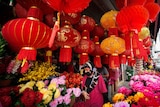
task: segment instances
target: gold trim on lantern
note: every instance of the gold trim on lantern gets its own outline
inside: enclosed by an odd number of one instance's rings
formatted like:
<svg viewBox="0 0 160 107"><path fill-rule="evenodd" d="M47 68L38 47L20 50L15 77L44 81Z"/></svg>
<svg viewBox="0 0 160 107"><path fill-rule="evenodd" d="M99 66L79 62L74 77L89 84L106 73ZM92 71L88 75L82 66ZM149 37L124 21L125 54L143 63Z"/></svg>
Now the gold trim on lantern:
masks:
<svg viewBox="0 0 160 107"><path fill-rule="evenodd" d="M39 21L39 19L34 17L27 17L27 19L32 20Z"/></svg>
<svg viewBox="0 0 160 107"><path fill-rule="evenodd" d="M82 53L82 55L88 55L88 53Z"/></svg>
<svg viewBox="0 0 160 107"><path fill-rule="evenodd" d="M66 45L64 45L63 48L72 48L70 46Z"/></svg>
<svg viewBox="0 0 160 107"><path fill-rule="evenodd" d="M81 38L86 39L87 39L87 36L84 36Z"/></svg>
<svg viewBox="0 0 160 107"><path fill-rule="evenodd" d="M37 50L33 47L22 47L22 49L29 50Z"/></svg>
<svg viewBox="0 0 160 107"><path fill-rule="evenodd" d="M110 55L114 56L118 56L118 54L116 53L114 53Z"/></svg>
<svg viewBox="0 0 160 107"><path fill-rule="evenodd" d="M99 44L99 42L95 42L95 44Z"/></svg>
<svg viewBox="0 0 160 107"><path fill-rule="evenodd" d="M100 57L100 55L96 55L95 57Z"/></svg>

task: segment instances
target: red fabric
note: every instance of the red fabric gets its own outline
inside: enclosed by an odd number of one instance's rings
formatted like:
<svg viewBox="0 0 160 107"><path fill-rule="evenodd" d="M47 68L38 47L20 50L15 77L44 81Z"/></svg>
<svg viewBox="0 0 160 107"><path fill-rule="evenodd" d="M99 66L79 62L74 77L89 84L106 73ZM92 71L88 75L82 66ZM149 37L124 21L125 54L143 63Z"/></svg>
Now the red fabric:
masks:
<svg viewBox="0 0 160 107"><path fill-rule="evenodd" d="M70 47L64 48L66 47L61 47L60 49L59 62L71 62L72 56L72 48L71 47L69 48Z"/></svg>
<svg viewBox="0 0 160 107"><path fill-rule="evenodd" d="M58 11L68 13L80 12L89 6L89 4L91 0L81 0L81 2L78 1L80 0L42 0L47 3L48 3L49 6Z"/></svg>

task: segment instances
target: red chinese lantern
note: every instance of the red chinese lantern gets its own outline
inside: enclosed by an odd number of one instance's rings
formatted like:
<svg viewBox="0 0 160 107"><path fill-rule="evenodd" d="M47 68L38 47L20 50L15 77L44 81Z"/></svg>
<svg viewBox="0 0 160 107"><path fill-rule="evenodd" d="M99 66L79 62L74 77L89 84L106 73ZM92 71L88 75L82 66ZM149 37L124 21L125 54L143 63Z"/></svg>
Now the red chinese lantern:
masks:
<svg viewBox="0 0 160 107"><path fill-rule="evenodd" d="M94 29L95 25L96 24L94 19L88 16L84 15L83 15L80 20L75 26L76 29L82 32L82 31L86 30L90 32Z"/></svg>
<svg viewBox="0 0 160 107"><path fill-rule="evenodd" d="M14 19L5 24L2 29L2 34L3 36L9 44L10 45L15 49L21 49L19 52L18 57L16 57L20 60L36 60L36 49L43 48L47 47L48 46L48 42L51 34L51 29L47 26L38 20L40 16L41 17L42 17L42 13L41 13L40 9L34 6L32 6L28 12L28 16L29 17L25 18Z"/></svg>
<svg viewBox="0 0 160 107"><path fill-rule="evenodd" d="M72 1L68 0L62 0L64 1L60 0L42 0L45 2L51 7L55 10L60 11L58 12L70 13L74 13L83 11L86 7L88 7L89 4L91 0L81 0L81 2L78 1L80 0L70 0Z"/></svg>
<svg viewBox="0 0 160 107"><path fill-rule="evenodd" d="M147 9L141 5L135 5L131 6L127 6L121 9L118 13L116 19L117 25L121 32L122 31L124 33L126 33L135 30L133 31L139 32L143 26L145 26L147 23L149 18L149 14Z"/></svg>
<svg viewBox="0 0 160 107"><path fill-rule="evenodd" d="M61 13L61 17L60 15L61 19L61 21L69 21L72 25L78 23L80 21L81 15L80 13Z"/></svg>
<svg viewBox="0 0 160 107"><path fill-rule="evenodd" d="M149 14L149 20L151 23L155 21L160 11L160 7L159 4L152 2L148 2L150 3L147 3L143 6L148 10Z"/></svg>
<svg viewBox="0 0 160 107"><path fill-rule="evenodd" d="M99 39L98 35L97 37L96 35L93 40L95 45L95 49L94 50L91 54L93 57L94 55L93 63L94 61L94 65L98 68L101 68L102 67L101 60L101 56L103 56L105 54L102 50L100 46Z"/></svg>
<svg viewBox="0 0 160 107"><path fill-rule="evenodd" d="M105 31L103 27L100 25L96 24L94 28L91 32L91 37L98 36L99 38L103 38L101 37L104 36Z"/></svg>
<svg viewBox="0 0 160 107"><path fill-rule="evenodd" d="M119 58L119 56L117 56L125 51L125 41L121 38L115 35L109 35L111 36L107 38L102 41L100 47L101 45L101 49L107 54L110 54L109 61L109 67L113 69L119 67L120 67Z"/></svg>
<svg viewBox="0 0 160 107"><path fill-rule="evenodd" d="M55 37L55 44L61 47L60 49L60 53L59 60L61 62L71 62L72 52L72 47L74 47L78 45L80 41L81 37L80 33L78 31L67 25L65 26L60 28L60 29L57 33L57 35Z"/></svg>
<svg viewBox="0 0 160 107"><path fill-rule="evenodd" d="M89 32L86 30L85 29L82 33L81 37L82 35L82 37L79 43L79 45L77 45L74 49L75 52L79 54L80 54L79 64L82 65L89 60L89 58L88 54L92 53L94 51L95 47L93 41L90 40Z"/></svg>

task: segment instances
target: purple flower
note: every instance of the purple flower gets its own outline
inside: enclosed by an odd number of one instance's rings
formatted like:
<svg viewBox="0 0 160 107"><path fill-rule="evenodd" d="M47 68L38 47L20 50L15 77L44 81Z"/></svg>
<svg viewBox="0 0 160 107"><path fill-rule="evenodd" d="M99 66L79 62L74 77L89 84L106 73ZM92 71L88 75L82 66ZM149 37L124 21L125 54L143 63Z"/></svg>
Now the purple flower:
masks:
<svg viewBox="0 0 160 107"><path fill-rule="evenodd" d="M122 102L118 102L113 105L113 107L130 107L130 106L127 102L121 101Z"/></svg>

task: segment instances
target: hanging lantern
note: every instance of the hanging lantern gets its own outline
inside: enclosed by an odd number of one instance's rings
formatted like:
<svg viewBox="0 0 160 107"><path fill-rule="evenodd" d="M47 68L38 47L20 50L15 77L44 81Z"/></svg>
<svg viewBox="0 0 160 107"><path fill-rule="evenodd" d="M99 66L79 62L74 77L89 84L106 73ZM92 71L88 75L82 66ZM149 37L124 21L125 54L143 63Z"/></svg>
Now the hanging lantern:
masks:
<svg viewBox="0 0 160 107"><path fill-rule="evenodd" d="M93 40L95 45L95 49L94 50L91 54L93 57L94 55L93 63L94 61L94 65L98 68L101 68L102 67L101 60L101 56L103 56L105 54L100 47L99 38L98 36L95 36Z"/></svg>
<svg viewBox="0 0 160 107"><path fill-rule="evenodd" d="M100 38L102 38L102 35L103 37L105 32L104 29L101 25L96 24L94 28L91 32L91 37L98 36Z"/></svg>
<svg viewBox="0 0 160 107"><path fill-rule="evenodd" d="M61 47L60 50L59 61L62 62L71 62L72 52L72 47L74 47L78 45L80 41L81 37L80 33L78 31L67 25L65 26L60 28L59 32L58 30L56 37L55 35L55 44Z"/></svg>
<svg viewBox="0 0 160 107"><path fill-rule="evenodd" d="M137 32L140 32L141 28L147 24L149 18L149 14L147 9L141 5L134 5L132 6L127 6L121 9L118 13L116 19L117 25L121 32L122 31L124 33L130 32L132 30L133 32L133 30Z"/></svg>
<svg viewBox="0 0 160 107"><path fill-rule="evenodd" d="M90 40L89 32L86 30L85 29L82 33L81 37L82 35L82 37L79 43L79 45L77 45L74 49L75 52L81 55L80 56L79 64L82 65L88 61L89 59L89 58L88 54L92 53L94 51L95 47L93 41Z"/></svg>
<svg viewBox="0 0 160 107"><path fill-rule="evenodd" d="M119 56L117 56L125 51L125 42L122 38L118 37L115 35L110 35L110 36L102 41L100 46L103 51L107 54L110 54L109 59L109 67L113 69L118 68L116 67L120 67L119 58Z"/></svg>
<svg viewBox="0 0 160 107"><path fill-rule="evenodd" d="M148 37L149 35L150 37L150 31L148 27L142 27L140 32L138 33L139 39L143 39L142 40Z"/></svg>
<svg viewBox="0 0 160 107"><path fill-rule="evenodd" d="M107 31L109 28L113 28L117 27L116 22L116 18L118 11L112 10L108 12L107 12L104 14L103 15L100 20L100 22L103 28L105 28Z"/></svg>
<svg viewBox="0 0 160 107"><path fill-rule="evenodd" d="M102 65L103 64L109 65L109 56L110 55L106 54L101 57L102 61Z"/></svg>
<svg viewBox="0 0 160 107"><path fill-rule="evenodd" d="M82 32L85 30L89 31L90 32L94 29L95 25L96 24L94 19L88 16L84 15L83 15L80 20L79 23L78 22L75 26L76 29Z"/></svg>
<svg viewBox="0 0 160 107"><path fill-rule="evenodd" d="M32 6L28 12L27 18L24 18L14 19L5 24L2 29L2 34L5 39L9 44L12 48L19 50L20 50L17 57L20 60L24 60L24 61L22 65L23 66L27 60L36 60L36 56L37 52L36 49L43 48L47 47L48 46L48 42L51 34L51 29L47 26L38 20L40 18L41 20L42 14L40 10L40 9L34 6Z"/></svg>
<svg viewBox="0 0 160 107"><path fill-rule="evenodd" d="M160 8L158 3L150 2L148 3L147 3L143 6L148 10L149 14L149 20L151 23L155 21L160 11Z"/></svg>
<svg viewBox="0 0 160 107"><path fill-rule="evenodd" d="M61 21L69 21L72 25L78 23L80 21L81 15L80 13L61 13L61 17L60 15L61 19Z"/></svg>

